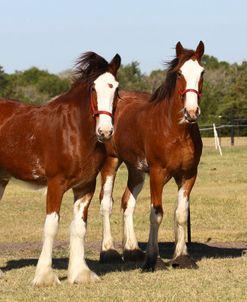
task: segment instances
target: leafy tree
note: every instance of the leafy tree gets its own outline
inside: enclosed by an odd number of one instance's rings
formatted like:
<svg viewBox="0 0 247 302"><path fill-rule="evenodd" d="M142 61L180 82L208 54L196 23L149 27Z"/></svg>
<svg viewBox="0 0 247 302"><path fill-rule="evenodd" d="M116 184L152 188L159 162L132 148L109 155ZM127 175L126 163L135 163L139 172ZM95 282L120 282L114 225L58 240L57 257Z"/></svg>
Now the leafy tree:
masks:
<svg viewBox="0 0 247 302"><path fill-rule="evenodd" d="M35 67L29 69L22 72L18 71L10 75L6 75L7 84L2 94L3 97L21 100L27 103L35 103L39 104L49 100L51 98L68 90L70 85L70 81L66 79L62 79L58 76L54 74L50 74L48 71L40 70ZM1 80L1 72L0 74L0 82Z"/></svg>
<svg viewBox="0 0 247 302"><path fill-rule="evenodd" d="M118 78L120 85L121 89L137 91L148 91L150 87L147 87L147 84L144 78L144 76L141 72L138 62L135 61L131 63L121 67L118 73Z"/></svg>
<svg viewBox="0 0 247 302"><path fill-rule="evenodd" d="M39 92L43 93L47 93L50 97L52 97L61 93L69 89L69 81L64 79L60 79L58 76L54 75L47 75L49 76L41 77L39 80L37 84L37 89L38 87Z"/></svg>

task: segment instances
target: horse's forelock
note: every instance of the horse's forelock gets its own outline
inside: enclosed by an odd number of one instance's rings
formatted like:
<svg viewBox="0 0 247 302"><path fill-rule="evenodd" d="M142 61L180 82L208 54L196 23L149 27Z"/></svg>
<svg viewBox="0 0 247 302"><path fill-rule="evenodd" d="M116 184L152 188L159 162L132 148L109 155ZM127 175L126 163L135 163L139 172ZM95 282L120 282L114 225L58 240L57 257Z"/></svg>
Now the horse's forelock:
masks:
<svg viewBox="0 0 247 302"><path fill-rule="evenodd" d="M73 75L73 81L74 83L81 82L85 82L90 84L99 76L104 73L108 71L109 64L108 63L104 58L97 54L93 52L86 52L80 56L76 62L75 67L75 69Z"/></svg>

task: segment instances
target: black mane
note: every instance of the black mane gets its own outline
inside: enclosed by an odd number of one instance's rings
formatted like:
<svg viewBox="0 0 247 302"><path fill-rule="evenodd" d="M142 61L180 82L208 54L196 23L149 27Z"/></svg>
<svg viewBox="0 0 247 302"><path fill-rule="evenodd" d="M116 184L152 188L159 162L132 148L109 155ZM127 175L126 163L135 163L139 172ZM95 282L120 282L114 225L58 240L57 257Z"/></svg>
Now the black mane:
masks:
<svg viewBox="0 0 247 302"><path fill-rule="evenodd" d="M165 80L163 84L158 88L155 91L152 95L150 99L150 102L158 102L164 100L169 100L173 94L175 89L176 84L177 72L184 63L188 60L192 58L196 51L185 49L184 48L182 56L178 58L177 57L175 58L171 61L166 63L167 69L167 75Z"/></svg>
<svg viewBox="0 0 247 302"><path fill-rule="evenodd" d="M93 52L86 52L80 56L75 65L75 69L73 73L73 83L76 84L80 82L83 82L88 84L91 85L96 78L102 74L108 71L108 63L104 58Z"/></svg>

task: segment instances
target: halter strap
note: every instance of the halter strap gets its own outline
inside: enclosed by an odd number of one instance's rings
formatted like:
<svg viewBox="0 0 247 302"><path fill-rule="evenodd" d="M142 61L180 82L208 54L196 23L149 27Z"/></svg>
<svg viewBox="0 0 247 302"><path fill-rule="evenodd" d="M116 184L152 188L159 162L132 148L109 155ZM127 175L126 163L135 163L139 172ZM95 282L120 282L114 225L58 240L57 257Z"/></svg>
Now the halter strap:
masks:
<svg viewBox="0 0 247 302"><path fill-rule="evenodd" d="M188 92L193 92L197 94L199 98L200 97L203 96L201 95L203 94L198 91L194 89L186 89L183 91L178 91L178 95L179 94L182 96L186 94Z"/></svg>
<svg viewBox="0 0 247 302"><path fill-rule="evenodd" d="M112 119L113 117L112 113L111 113L107 111L97 110L96 109L94 105L92 94L91 92L90 105L92 113L92 115L95 119L95 117L100 115L101 114L107 115L111 117Z"/></svg>

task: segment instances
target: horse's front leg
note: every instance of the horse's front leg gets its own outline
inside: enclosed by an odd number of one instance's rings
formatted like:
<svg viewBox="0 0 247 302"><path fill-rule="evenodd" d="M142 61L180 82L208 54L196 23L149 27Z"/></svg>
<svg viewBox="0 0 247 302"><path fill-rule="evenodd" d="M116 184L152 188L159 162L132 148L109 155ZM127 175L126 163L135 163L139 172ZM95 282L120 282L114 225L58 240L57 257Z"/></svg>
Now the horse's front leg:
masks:
<svg viewBox="0 0 247 302"><path fill-rule="evenodd" d="M195 262L189 255L187 250L186 241L186 228L188 219L189 201L190 193L192 189L196 179L196 174L187 178L176 179L178 187L178 195L177 206L175 210L174 217L175 239L175 251L173 259L171 263L174 268L199 268Z"/></svg>
<svg viewBox="0 0 247 302"><path fill-rule="evenodd" d="M168 180L165 170L158 167L150 169L150 186L151 200L150 223L150 229L146 255L145 262L143 268L144 271L154 271L158 269L166 269L166 266L159 256L158 239L158 230L163 218L162 197L163 186Z"/></svg>
<svg viewBox="0 0 247 302"><path fill-rule="evenodd" d="M48 181L48 187L46 203L46 218L44 226L43 245L41 254L39 258L33 283L36 286L50 286L56 284L60 284L59 280L55 274L52 269L52 255L53 243L58 230L59 219L59 215L62 198L66 188L65 183L59 179L53 179Z"/></svg>
<svg viewBox="0 0 247 302"><path fill-rule="evenodd" d="M115 247L113 238L111 232L110 218L112 210L113 202L112 194L116 175L118 169L121 163L118 158L109 156L107 158L101 171L101 180L100 203L100 212L102 216L102 222L103 229L102 242L100 256L100 262L103 263L122 262L122 257L117 251Z"/></svg>
<svg viewBox="0 0 247 302"><path fill-rule="evenodd" d="M144 173L132 167L128 167L128 183L122 198L122 204L121 204L123 212L124 229L123 240L123 255L124 261L142 261L144 258L144 253L139 247L138 242L135 235L133 217L137 199L138 195L141 191L144 183L144 177L145 177Z"/></svg>
<svg viewBox="0 0 247 302"><path fill-rule="evenodd" d="M70 254L69 258L68 279L69 283L82 283L91 282L99 280L99 277L93 272L89 268L86 263L85 258L84 240L86 235L87 219L88 209L95 190L95 185L96 181L95 181L82 188L78 187L73 189L74 193L74 217L70 227Z"/></svg>

